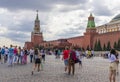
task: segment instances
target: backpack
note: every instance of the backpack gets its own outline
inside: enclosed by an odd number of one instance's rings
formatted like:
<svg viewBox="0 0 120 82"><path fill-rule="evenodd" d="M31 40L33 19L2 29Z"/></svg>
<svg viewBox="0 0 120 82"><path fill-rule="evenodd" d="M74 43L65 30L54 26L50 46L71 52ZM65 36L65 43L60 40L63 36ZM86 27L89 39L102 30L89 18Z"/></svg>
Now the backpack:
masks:
<svg viewBox="0 0 120 82"><path fill-rule="evenodd" d="M75 51L70 51L70 54L69 59L70 63L75 63L75 62L77 58L76 59L76 55Z"/></svg>
<svg viewBox="0 0 120 82"><path fill-rule="evenodd" d="M71 51L70 54L70 55L69 59L71 63L78 63L79 61L79 60L76 56L76 52L75 51Z"/></svg>

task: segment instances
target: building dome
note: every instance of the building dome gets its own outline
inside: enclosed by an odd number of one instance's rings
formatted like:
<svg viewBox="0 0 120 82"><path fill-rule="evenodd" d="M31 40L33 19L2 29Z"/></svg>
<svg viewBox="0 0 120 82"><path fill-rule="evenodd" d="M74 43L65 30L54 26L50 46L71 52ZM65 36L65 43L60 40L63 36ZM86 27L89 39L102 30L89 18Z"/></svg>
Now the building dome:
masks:
<svg viewBox="0 0 120 82"><path fill-rule="evenodd" d="M111 21L112 22L119 20L120 20L120 14L116 15Z"/></svg>

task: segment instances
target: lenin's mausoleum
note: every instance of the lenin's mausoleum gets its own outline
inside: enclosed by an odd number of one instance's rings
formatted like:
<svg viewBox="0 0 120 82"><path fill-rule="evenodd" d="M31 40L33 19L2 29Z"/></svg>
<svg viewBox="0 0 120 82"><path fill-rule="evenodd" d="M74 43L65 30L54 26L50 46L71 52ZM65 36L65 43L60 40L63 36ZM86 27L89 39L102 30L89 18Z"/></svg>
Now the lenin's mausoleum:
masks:
<svg viewBox="0 0 120 82"><path fill-rule="evenodd" d="M88 48L91 49L95 49L96 45L97 45L101 44L100 45L102 49L109 46L109 47L113 48L119 46L120 46L120 14L114 17L109 23L99 26L95 26L94 18L91 13L89 17L88 16L88 21L86 31L83 36L79 36L75 37L61 39L49 41L44 41L43 38L42 32L40 30L40 23L38 15L38 12L35 20L33 33L32 31L31 34L31 41L29 42L25 42L25 45L24 46L29 49L32 47L38 46L49 47L53 48L54 47L63 47L68 45L81 48L88 49Z"/></svg>

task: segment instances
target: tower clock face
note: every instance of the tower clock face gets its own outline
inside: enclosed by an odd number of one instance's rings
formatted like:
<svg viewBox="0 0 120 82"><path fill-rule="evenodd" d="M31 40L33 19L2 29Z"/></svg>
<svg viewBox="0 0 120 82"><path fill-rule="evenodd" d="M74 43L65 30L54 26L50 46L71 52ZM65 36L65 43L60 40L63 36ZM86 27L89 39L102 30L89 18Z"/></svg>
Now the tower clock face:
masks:
<svg viewBox="0 0 120 82"><path fill-rule="evenodd" d="M39 30L39 28L36 28L36 30Z"/></svg>

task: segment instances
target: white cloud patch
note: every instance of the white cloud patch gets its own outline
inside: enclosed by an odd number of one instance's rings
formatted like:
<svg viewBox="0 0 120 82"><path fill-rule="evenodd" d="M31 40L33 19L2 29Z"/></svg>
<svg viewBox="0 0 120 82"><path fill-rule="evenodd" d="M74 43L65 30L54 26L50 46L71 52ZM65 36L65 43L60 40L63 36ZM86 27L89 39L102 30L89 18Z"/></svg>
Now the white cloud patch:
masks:
<svg viewBox="0 0 120 82"><path fill-rule="evenodd" d="M83 34L85 31L87 24L88 17L90 13L92 13L95 18L96 27L97 26L107 23L116 15L119 14L120 6L119 4L120 2L119 0L115 0L111 1L107 0L56 0L33 0L35 1L29 0L24 0L26 1L18 0L1 0L0 3L0 37L2 37L2 39L0 42L0 43L4 44L4 39L9 44L11 44L12 41L14 44L18 44L23 45L25 41L30 41L31 32L33 31L34 26L34 22L36 15L36 14L35 10L39 9L39 15L41 30L42 33L43 31L44 40L56 40L56 39L72 37L83 35ZM27 2L27 6L26 4Z"/></svg>
<svg viewBox="0 0 120 82"><path fill-rule="evenodd" d="M71 35L71 33L69 33L73 31L69 31L73 29L76 30L82 30L82 31L87 27L85 26L86 27L81 26L86 24L86 21L84 24L83 21L85 21L81 15L83 15L84 12L79 10L74 10L76 11L66 12L55 12L55 11L50 13L49 16L49 18L47 22L47 27L46 25L47 29L46 29L49 33L46 32L46 34L44 34L44 38L49 39L47 40L52 40L56 38L57 39L64 37L62 36L70 37L69 34ZM63 31L64 33L65 31L67 35L64 35ZM84 28L82 29L78 27L80 27ZM78 34L76 35L81 35L77 32ZM68 35L67 33L68 31Z"/></svg>
<svg viewBox="0 0 120 82"><path fill-rule="evenodd" d="M15 45L23 47L23 43L21 43L17 41L12 41L11 39L3 37L0 37L0 47L5 46L9 47L11 44L15 46L17 46Z"/></svg>

